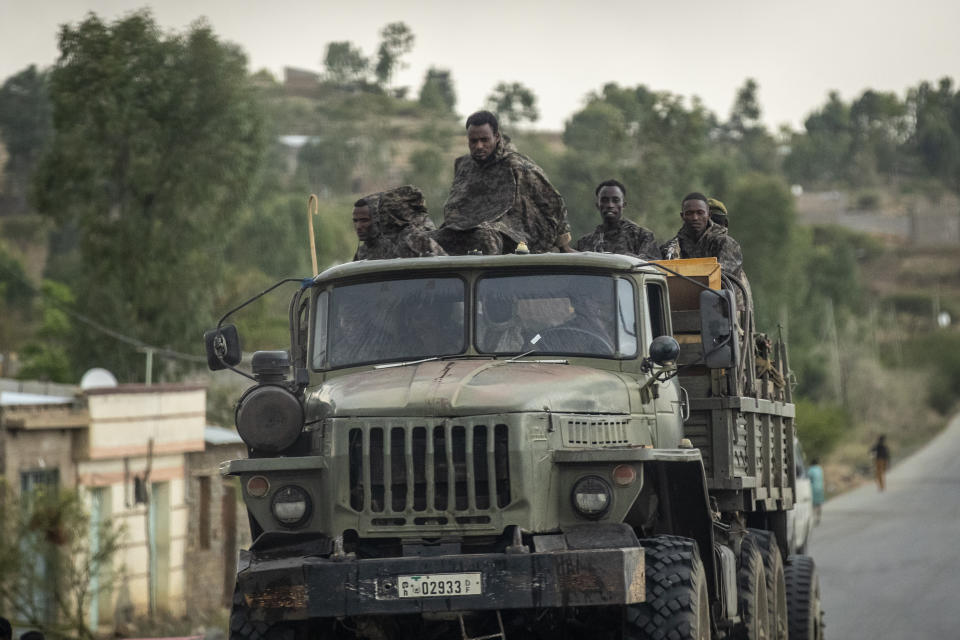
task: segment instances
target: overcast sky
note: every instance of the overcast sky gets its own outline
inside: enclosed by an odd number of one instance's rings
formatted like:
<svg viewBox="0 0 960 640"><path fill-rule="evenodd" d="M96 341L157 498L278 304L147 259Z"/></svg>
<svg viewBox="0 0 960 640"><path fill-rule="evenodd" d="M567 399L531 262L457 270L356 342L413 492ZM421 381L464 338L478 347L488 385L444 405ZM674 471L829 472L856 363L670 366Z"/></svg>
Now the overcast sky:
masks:
<svg viewBox="0 0 960 640"><path fill-rule="evenodd" d="M784 122L798 128L809 111L821 105L833 88L849 100L868 88L902 92L920 81L960 76L960 0L685 0L607 0L602 2L505 0L460 3L442 0L407 2L384 0L273 0L260 2L231 0L161 0L150 5L161 26L180 31L203 15L221 38L240 44L249 54L251 69L267 68L280 79L284 65L320 71L325 47L329 41L350 40L369 54L375 53L381 27L392 21L404 21L416 35L415 48L393 83L417 91L428 66L451 69L462 115L482 107L486 97L499 81L521 81L536 93L542 113L538 128L557 129L582 105L584 96L610 82L700 97L709 109L726 118L738 87L750 76L758 80L765 122L773 128ZM34 63L44 67L55 62L57 25L78 21L91 11L111 21L147 3L115 0L0 0L0 80Z"/></svg>

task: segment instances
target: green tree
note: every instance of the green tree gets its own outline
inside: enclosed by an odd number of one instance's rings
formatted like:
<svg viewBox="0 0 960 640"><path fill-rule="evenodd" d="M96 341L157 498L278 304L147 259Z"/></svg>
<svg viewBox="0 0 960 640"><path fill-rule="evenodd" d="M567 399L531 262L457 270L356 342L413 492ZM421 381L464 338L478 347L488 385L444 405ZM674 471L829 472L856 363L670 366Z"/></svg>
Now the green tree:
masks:
<svg viewBox="0 0 960 640"><path fill-rule="evenodd" d="M728 126L736 134L741 137L747 131L761 126L760 119L762 113L758 97L759 85L754 79L750 78L737 91Z"/></svg>
<svg viewBox="0 0 960 640"><path fill-rule="evenodd" d="M109 592L119 574L113 561L120 547L122 531L109 520L91 523L82 495L75 490L43 488L18 496L6 484L0 484L0 602L4 603L6 615L21 624L44 632L47 636L64 640L95 640L97 630L90 627L88 617L91 601L99 593ZM45 599L37 601L36 596L42 593Z"/></svg>
<svg viewBox="0 0 960 640"><path fill-rule="evenodd" d="M69 287L63 284L48 280L41 285L41 299L39 300L40 324L33 336L22 348L21 357L22 365L18 374L19 379L51 381L61 383L68 383L77 381L80 371L72 366L68 347L73 329L69 316L63 311L75 302Z"/></svg>
<svg viewBox="0 0 960 640"><path fill-rule="evenodd" d="M397 69L405 66L401 61L402 57L412 51L415 39L414 34L404 22L394 22L386 25L380 32L381 40L377 55L377 61L374 70L378 83L382 86L388 86Z"/></svg>
<svg viewBox="0 0 960 640"><path fill-rule="evenodd" d="M5 184L4 195L12 200L12 210L20 212L26 212L30 177L52 133L51 105L49 100L46 74L32 65L7 79L0 88L0 135L9 157L4 172Z"/></svg>
<svg viewBox="0 0 960 640"><path fill-rule="evenodd" d="M880 181L882 176L888 180L898 177L905 166L901 147L908 139L910 126L907 115L907 105L891 92L878 92L867 90L851 104L850 117L853 130L852 153L855 165L861 168L856 176L861 179L855 181L857 186L873 184Z"/></svg>
<svg viewBox="0 0 960 640"><path fill-rule="evenodd" d="M266 141L261 104L248 76L245 56L236 46L220 42L206 23L196 23L184 34L164 34L148 12L137 12L108 25L92 14L79 24L63 26L59 36L60 56L51 73L50 94L54 109L54 138L36 174L33 187L38 209L64 226L75 228L80 261L71 281L77 310L101 324L152 344L197 351L197 338L217 314L212 295L223 269L222 255L236 211L254 188ZM138 379L141 364L110 338L77 328L72 343L74 364L81 369L94 363L112 368L121 379Z"/></svg>
<svg viewBox="0 0 960 640"><path fill-rule="evenodd" d="M589 95L585 107L571 118L564 132L568 150L560 164L555 183L567 199L572 224L582 232L596 224L596 213L593 207L593 188L602 179L617 178L627 186L628 216L652 228L660 236L671 236L679 225L679 197L695 188L701 188L700 159L704 153L714 150L719 126L715 117L696 99L689 104L683 97L665 92L655 92L642 85L632 88L609 83L600 92Z"/></svg>
<svg viewBox="0 0 960 640"><path fill-rule="evenodd" d="M623 158L629 138L624 114L621 110L606 102L594 102L574 114L564 130L563 139L566 144L580 152L591 154L600 154L612 158Z"/></svg>
<svg viewBox="0 0 960 640"><path fill-rule="evenodd" d="M760 85L750 77L737 92L735 100L726 129L728 135L748 170L773 172L777 167L776 141L769 135L761 121L762 111L758 95Z"/></svg>
<svg viewBox="0 0 960 640"><path fill-rule="evenodd" d="M925 81L912 93L909 98L916 122L916 127L913 147L924 167L929 174L942 179L951 188L960 193L960 131L957 104L958 99L952 89L952 81L948 78L943 78L935 88Z"/></svg>
<svg viewBox="0 0 960 640"><path fill-rule="evenodd" d="M791 181L819 186L834 186L846 176L846 170L850 160L850 151L853 134L849 105L844 102L836 91L831 91L827 103L820 109L808 116L804 123L805 132L793 138L790 155L786 158L784 168Z"/></svg>
<svg viewBox="0 0 960 640"><path fill-rule="evenodd" d="M426 147L414 151L409 158L410 169L405 176L406 181L417 186L423 191L428 209L440 214L449 192L449 184L448 163L441 152L432 147Z"/></svg>
<svg viewBox="0 0 960 640"><path fill-rule="evenodd" d="M500 82L494 89L487 99L487 108L496 113L505 124L518 124L524 121L532 123L537 121L540 115L537 106L537 99L534 93L527 87L519 82L507 83Z"/></svg>
<svg viewBox="0 0 960 640"><path fill-rule="evenodd" d="M2 241L0 241L0 318L4 318L0 325L0 377L8 377L12 375L10 367L12 354L20 348L29 333L30 309L33 298L33 290L30 286L21 263L6 251Z"/></svg>
<svg viewBox="0 0 960 640"><path fill-rule="evenodd" d="M324 64L327 70L327 77L333 83L343 85L359 83L367 77L369 66L369 61L358 47L347 41L328 43L324 59Z"/></svg>
<svg viewBox="0 0 960 640"><path fill-rule="evenodd" d="M725 202L730 213L731 235L741 243L744 259L744 269L750 279L753 291L758 328L770 330L777 325L780 307L788 304L802 289L799 267L801 257L795 253L797 228L793 197L786 182L778 176L752 173L739 178Z"/></svg>
<svg viewBox="0 0 960 640"><path fill-rule="evenodd" d="M430 67L426 73L419 95L419 104L425 108L446 113L453 113L456 102L456 96L450 71L433 67Z"/></svg>
<svg viewBox="0 0 960 640"><path fill-rule="evenodd" d="M299 169L310 190L326 196L345 193L352 191L353 176L361 154L360 141L349 126L339 127L335 135L318 136L308 141L298 152L298 163Z"/></svg>

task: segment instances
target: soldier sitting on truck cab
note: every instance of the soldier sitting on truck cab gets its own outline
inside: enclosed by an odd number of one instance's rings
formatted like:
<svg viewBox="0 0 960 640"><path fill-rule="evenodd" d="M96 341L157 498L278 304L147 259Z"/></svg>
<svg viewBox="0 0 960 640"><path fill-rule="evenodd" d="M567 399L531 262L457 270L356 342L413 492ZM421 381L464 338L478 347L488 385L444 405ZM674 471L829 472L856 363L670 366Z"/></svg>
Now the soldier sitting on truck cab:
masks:
<svg viewBox="0 0 960 640"><path fill-rule="evenodd" d="M447 254L429 234L436 229L427 212L422 192L414 186L406 185L363 197L354 204L353 218L354 228L361 243L354 256L354 261L364 260L436 256Z"/></svg>
<svg viewBox="0 0 960 640"><path fill-rule="evenodd" d="M479 111L468 117L465 125L470 153L456 159L450 194L444 206L444 222L434 236L450 255L463 255L475 250L487 255L514 252L520 243L526 244L530 253L540 253L560 251L570 252L570 232L564 200L538 165L518 151L507 136L500 131L497 117L489 111Z"/></svg>

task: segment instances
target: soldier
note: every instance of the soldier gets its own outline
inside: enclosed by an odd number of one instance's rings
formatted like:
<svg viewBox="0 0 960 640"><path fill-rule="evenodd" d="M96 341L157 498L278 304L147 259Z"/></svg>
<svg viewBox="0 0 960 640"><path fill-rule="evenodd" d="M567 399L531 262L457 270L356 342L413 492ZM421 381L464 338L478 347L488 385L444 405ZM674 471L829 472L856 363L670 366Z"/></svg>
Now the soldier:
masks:
<svg viewBox="0 0 960 640"><path fill-rule="evenodd" d="M366 198L361 198L354 203L353 215L352 219L355 232L360 243L355 253L354 261L369 259L381 259L389 257L392 252L392 244L383 238Z"/></svg>
<svg viewBox="0 0 960 640"><path fill-rule="evenodd" d="M496 116L488 111L481 111L471 115L465 122L470 153L455 160L455 174L448 199L444 207L444 221L434 238L452 255L461 255L477 250L485 254L512 253L520 243L525 243L531 253L569 251L570 233L565 205L562 197L551 184L539 166L516 150L507 136L501 134Z"/></svg>
<svg viewBox="0 0 960 640"><path fill-rule="evenodd" d="M354 228L361 243L353 260L422 257L447 255L431 236L435 226L427 213L422 192L415 187L408 185L367 196L357 201L353 213Z"/></svg>
<svg viewBox="0 0 960 640"><path fill-rule="evenodd" d="M724 204L720 201L714 198L708 198L707 203L708 204L711 221L724 227L729 229L728 218L728 213Z"/></svg>
<svg viewBox="0 0 960 640"><path fill-rule="evenodd" d="M603 221L593 232L582 237L576 243L574 248L579 251L607 252L634 256L647 259L661 259L662 255L652 232L621 216L626 204L625 197L626 191L624 185L618 181L611 179L600 183L595 189L596 205Z"/></svg>
<svg viewBox="0 0 960 640"><path fill-rule="evenodd" d="M665 259L716 257L724 273L742 280L742 253L739 244L728 235L727 228L715 223L710 219L709 212L708 197L694 191L683 198L681 214L683 225L674 238L660 248Z"/></svg>

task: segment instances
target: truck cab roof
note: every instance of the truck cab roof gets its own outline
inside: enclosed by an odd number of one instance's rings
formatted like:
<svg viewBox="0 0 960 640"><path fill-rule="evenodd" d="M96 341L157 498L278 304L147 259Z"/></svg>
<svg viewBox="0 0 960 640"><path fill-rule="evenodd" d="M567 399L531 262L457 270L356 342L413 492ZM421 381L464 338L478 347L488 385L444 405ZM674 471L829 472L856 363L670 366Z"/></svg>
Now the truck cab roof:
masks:
<svg viewBox="0 0 960 640"><path fill-rule="evenodd" d="M421 271L447 271L495 269L513 269L530 268L543 269L560 268L564 269L577 268L611 271L648 271L652 273L663 273L647 261L636 257L617 254L583 252L579 253L514 254L489 256L445 256L422 258L402 258L353 262L335 266L327 269L314 278L314 282L318 283L345 278L360 277L395 271L410 273Z"/></svg>

